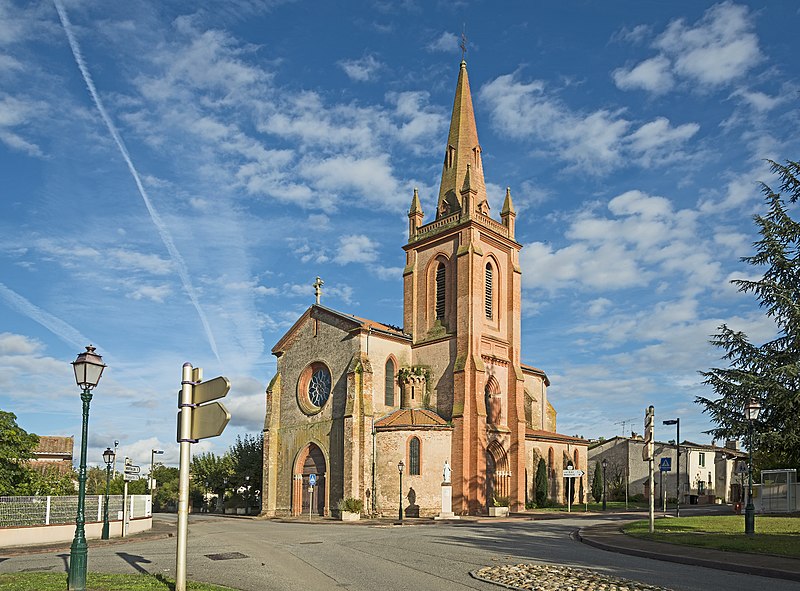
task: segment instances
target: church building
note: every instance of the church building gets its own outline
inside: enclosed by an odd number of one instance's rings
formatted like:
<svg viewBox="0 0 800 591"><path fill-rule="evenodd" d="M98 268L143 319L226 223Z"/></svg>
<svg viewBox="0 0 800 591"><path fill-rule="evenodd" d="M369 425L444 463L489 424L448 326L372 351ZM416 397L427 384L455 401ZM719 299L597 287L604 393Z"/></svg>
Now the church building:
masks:
<svg viewBox="0 0 800 591"><path fill-rule="evenodd" d="M443 479L452 486L452 511L457 515L486 515L490 506L507 504L513 512L524 510L526 502L535 499L535 475L541 458L546 463L549 500L566 503L563 471L570 462L575 470L586 470L587 441L556 433L556 412L547 399L548 378L545 372L521 361L521 244L515 240L515 209L508 189L497 221L491 216L466 65L461 61L435 216L426 223L416 189L411 200L403 279L404 307L402 328L343 313L320 304L321 280L315 283L317 299L271 350L277 358L277 372L268 385L264 437L264 476L262 506L264 515L337 514L341 498L361 499L366 514L397 515L401 498L404 517L441 514ZM586 476L572 480L573 502L580 502L588 493Z"/></svg>

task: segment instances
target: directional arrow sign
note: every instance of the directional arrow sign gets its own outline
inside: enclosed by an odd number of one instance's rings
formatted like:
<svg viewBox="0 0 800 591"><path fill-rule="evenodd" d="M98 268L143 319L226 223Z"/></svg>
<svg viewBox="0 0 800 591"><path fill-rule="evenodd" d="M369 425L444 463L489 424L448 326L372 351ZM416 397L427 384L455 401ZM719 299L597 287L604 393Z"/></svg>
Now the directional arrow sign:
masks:
<svg viewBox="0 0 800 591"><path fill-rule="evenodd" d="M214 402L209 404L197 407L192 411L191 439L201 439L219 436L223 432L231 417L229 413L222 403L218 402ZM222 379L227 383L226 379Z"/></svg>
<svg viewBox="0 0 800 591"><path fill-rule="evenodd" d="M228 379L222 376L219 376L208 381L199 383L193 387L193 398L192 402L195 404L201 404L225 397L230 389L231 385Z"/></svg>
<svg viewBox="0 0 800 591"><path fill-rule="evenodd" d="M139 479L140 478L138 474L125 473L123 476L124 481L135 481Z"/></svg>
<svg viewBox="0 0 800 591"><path fill-rule="evenodd" d="M577 469L573 469L575 470L563 470L563 477L566 478L579 478L583 476L585 471Z"/></svg>
<svg viewBox="0 0 800 591"><path fill-rule="evenodd" d="M127 474L136 474L140 473L140 466L130 465L126 465L123 471Z"/></svg>

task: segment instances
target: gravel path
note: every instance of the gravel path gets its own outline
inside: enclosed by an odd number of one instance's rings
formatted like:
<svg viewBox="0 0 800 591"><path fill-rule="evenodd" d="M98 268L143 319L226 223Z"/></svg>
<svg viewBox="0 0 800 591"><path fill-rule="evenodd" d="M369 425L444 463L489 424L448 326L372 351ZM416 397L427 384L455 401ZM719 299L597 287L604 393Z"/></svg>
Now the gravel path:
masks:
<svg viewBox="0 0 800 591"><path fill-rule="evenodd" d="M610 575L593 570L549 565L525 564L486 567L470 573L474 578L508 588L533 591L670 591L668 588L646 584Z"/></svg>

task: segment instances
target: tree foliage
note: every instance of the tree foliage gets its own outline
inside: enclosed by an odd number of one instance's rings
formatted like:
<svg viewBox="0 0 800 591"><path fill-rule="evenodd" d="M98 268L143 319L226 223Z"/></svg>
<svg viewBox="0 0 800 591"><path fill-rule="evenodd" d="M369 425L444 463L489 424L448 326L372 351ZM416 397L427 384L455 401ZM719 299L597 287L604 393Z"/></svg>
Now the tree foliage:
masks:
<svg viewBox="0 0 800 591"><path fill-rule="evenodd" d="M800 199L800 163L788 160L785 165L770 161L772 172L778 176L778 193L763 182L761 186L767 208L766 214L753 216L761 237L754 245L755 255L741 259L746 263L764 269L764 275L758 280L733 280L739 291L754 295L767 315L776 325L776 338L760 345L752 343L745 333L722 324L710 342L725 351L723 358L730 364L725 368L714 368L702 373L705 383L713 389L716 398L696 397L716 425L710 432L717 438L739 438L747 435L749 425L743 412L749 399L758 399L763 409L754 430L753 449L758 450L756 458L762 469L771 467L800 468L800 334L800 223L791 217L789 207Z"/></svg>
<svg viewBox="0 0 800 591"><path fill-rule="evenodd" d="M11 496L27 493L27 485L32 477L31 470L28 465L28 460L33 459L33 453L38 443L39 439L37 435L29 433L17 425L16 417L13 413L0 410L0 496Z"/></svg>
<svg viewBox="0 0 800 591"><path fill-rule="evenodd" d="M603 489L603 485L602 468L599 461L595 463L594 473L591 488L591 494L595 501L595 502L599 503L602 499Z"/></svg>
<svg viewBox="0 0 800 591"><path fill-rule="evenodd" d="M547 467L544 458L540 458L539 461L536 472L535 481L535 493L537 506L542 507L546 505L547 499L548 480L547 477Z"/></svg>

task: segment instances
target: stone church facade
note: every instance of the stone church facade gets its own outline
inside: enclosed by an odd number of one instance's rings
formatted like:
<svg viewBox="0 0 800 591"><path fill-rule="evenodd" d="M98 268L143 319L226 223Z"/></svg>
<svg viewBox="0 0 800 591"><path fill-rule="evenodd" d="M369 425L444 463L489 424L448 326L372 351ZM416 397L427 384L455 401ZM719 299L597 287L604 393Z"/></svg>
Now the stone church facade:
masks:
<svg viewBox="0 0 800 591"><path fill-rule="evenodd" d="M507 501L512 511L524 509L526 501L535 498L534 481L539 458L546 460L549 498L564 502L565 481L560 475L569 460L576 469L586 469L587 441L556 433L556 412L547 400L548 378L543 371L521 362L521 245L515 239L515 209L508 189L498 220L491 218L466 65L461 61L435 218L426 224L416 189L411 202L406 251L403 328L382 324L334 310L320 304L320 280L316 285L318 298L271 350L278 360L277 372L268 386L264 436L263 515L336 514L340 498L362 499L365 513L396 515L402 497L404 516L437 515L441 509L441 488L445 461L452 469L452 503L455 514L487 514L488 506ZM574 481L575 501L587 488L586 476ZM309 490L310 474L317 476L313 494ZM403 461L402 486L399 465Z"/></svg>

